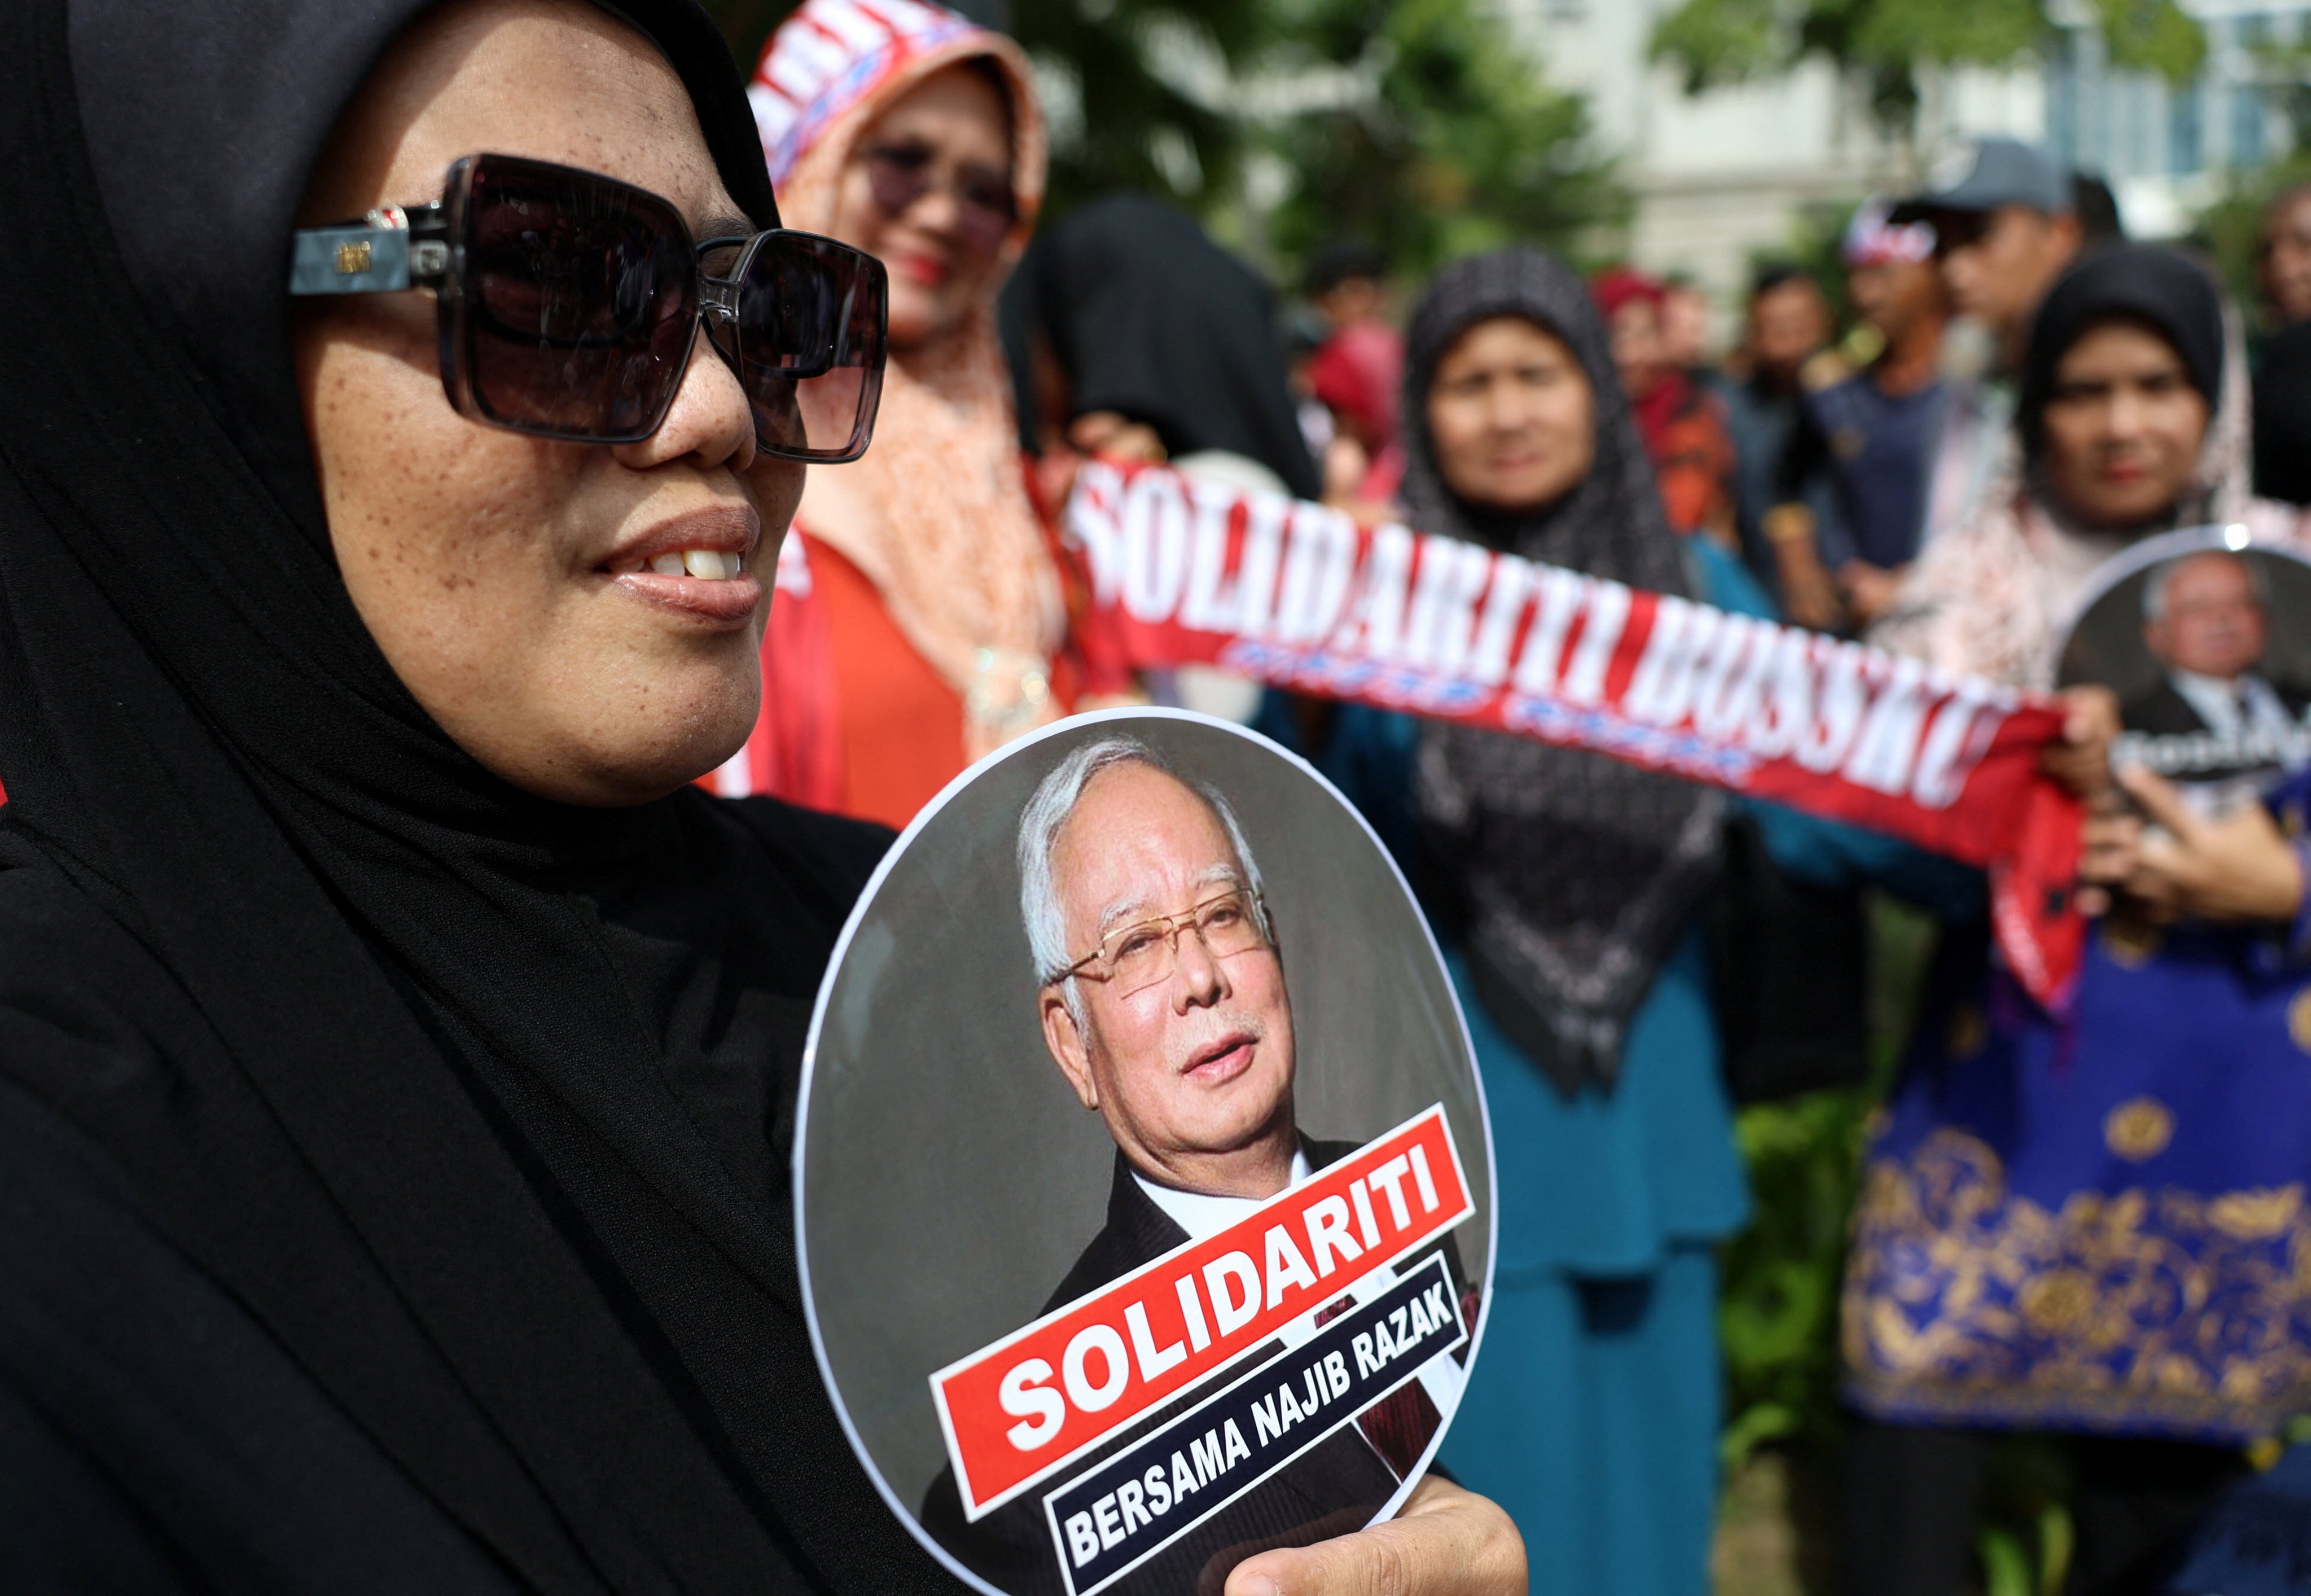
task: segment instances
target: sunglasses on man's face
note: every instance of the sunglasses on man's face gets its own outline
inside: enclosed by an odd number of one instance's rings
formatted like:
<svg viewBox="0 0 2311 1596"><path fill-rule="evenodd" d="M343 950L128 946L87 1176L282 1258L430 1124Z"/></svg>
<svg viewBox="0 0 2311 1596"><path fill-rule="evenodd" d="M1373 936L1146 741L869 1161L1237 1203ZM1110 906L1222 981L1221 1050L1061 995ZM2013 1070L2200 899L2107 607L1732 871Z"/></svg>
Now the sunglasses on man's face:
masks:
<svg viewBox="0 0 2311 1596"><path fill-rule="evenodd" d="M518 432L562 440L616 444L644 440L664 423L687 371L699 325L746 392L762 454L824 464L855 459L868 448L878 404L886 342L886 275L879 260L833 240L783 229L693 241L680 213L658 195L596 173L510 156L481 153L452 164L441 202L422 207L378 209L358 222L296 231L288 288L292 297L431 288L436 292L443 388L461 414Z"/></svg>

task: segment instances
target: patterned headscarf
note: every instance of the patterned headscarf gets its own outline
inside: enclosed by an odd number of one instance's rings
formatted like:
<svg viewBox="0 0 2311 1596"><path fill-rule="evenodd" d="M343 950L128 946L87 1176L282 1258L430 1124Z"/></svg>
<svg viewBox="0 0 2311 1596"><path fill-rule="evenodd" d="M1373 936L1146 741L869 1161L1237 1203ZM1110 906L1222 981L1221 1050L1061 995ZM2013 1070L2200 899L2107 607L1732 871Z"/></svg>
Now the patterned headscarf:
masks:
<svg viewBox="0 0 2311 1596"><path fill-rule="evenodd" d="M1025 491L1007 374L996 332L995 293L1000 276L961 324L927 344L889 354L875 442L859 462L833 467L880 512L851 525L844 518L814 519L807 498L798 524L851 561L876 586L899 631L969 703L977 690L999 706L1012 702L1017 676L1042 668L1063 641L1064 612L1057 574ZM831 233L845 169L862 134L883 112L934 74L962 62L988 61L1008 91L1018 221L1001 248L1005 276L1024 250L1044 193L1047 135L1025 57L1011 40L920 0L807 0L772 36L749 91L785 225ZM1001 738L975 717L967 724L968 754L976 758Z"/></svg>
<svg viewBox="0 0 2311 1596"><path fill-rule="evenodd" d="M1626 1025L1716 868L1721 799L1701 789L1592 754L1463 727L1433 723L1423 731L1418 801L1449 911L1458 919L1478 993L1487 1009L1568 1095L1588 1080L1609 1086L1617 1079ZM1403 419L1408 460L1403 492L1411 524L1425 531L1472 539L1526 558L1670 595L1690 591L1682 551L1666 520L1648 457L1615 372L1606 328L1581 277L1553 257L1513 248L1452 264L1435 277L1410 321ZM1427 424L1427 394L1443 354L1473 323L1504 316L1523 317L1565 342L1579 362L1594 395L1595 459L1583 482L1556 504L1509 514L1469 504L1444 484Z"/></svg>

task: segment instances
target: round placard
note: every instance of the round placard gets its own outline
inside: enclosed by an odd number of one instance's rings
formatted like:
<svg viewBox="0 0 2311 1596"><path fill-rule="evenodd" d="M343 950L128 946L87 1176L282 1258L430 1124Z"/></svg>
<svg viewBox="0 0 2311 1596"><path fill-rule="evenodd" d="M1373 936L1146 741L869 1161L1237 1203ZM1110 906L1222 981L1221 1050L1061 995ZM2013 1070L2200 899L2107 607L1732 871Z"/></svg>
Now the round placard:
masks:
<svg viewBox="0 0 2311 1596"><path fill-rule="evenodd" d="M2291 545L2254 539L2244 526L2208 526L2171 532L2132 545L2100 567L2081 595L2059 658L2058 685L2097 684L2110 687L2119 700L2123 733L2114 746L2113 763L2141 764L2181 785L2194 805L2214 811L2263 792L2280 775L2311 762L2311 563Z"/></svg>
<svg viewBox="0 0 2311 1596"><path fill-rule="evenodd" d="M1495 1243L1492 1162L1483 1096L1463 1021L1435 942L1398 869L1358 814L1308 765L1239 726L1180 711L1139 709L1073 718L1013 744L958 777L900 836L851 913L818 998L806 1060L793 1171L805 1301L821 1369L852 1443L888 1504L946 1566L997 1596L1214 1591L1245 1557L1351 1531L1398 1511L1443 1436L1481 1337Z"/></svg>

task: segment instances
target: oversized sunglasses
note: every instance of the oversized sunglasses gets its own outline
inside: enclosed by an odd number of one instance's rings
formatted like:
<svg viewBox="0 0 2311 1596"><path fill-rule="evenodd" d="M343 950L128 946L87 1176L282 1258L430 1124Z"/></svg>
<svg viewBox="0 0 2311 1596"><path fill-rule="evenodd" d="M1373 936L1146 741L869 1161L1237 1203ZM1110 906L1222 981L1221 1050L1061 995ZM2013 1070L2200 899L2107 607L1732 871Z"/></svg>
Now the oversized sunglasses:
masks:
<svg viewBox="0 0 2311 1596"><path fill-rule="evenodd" d="M449 400L461 414L518 432L562 440L616 444L644 440L662 425L685 375L700 324L747 395L760 453L822 464L856 459L868 446L879 398L887 336L885 270L876 258L828 238L782 229L694 242L680 214L659 196L599 174L508 155L475 154L451 165L440 203L378 209L358 222L295 232L288 291L294 296L432 289L437 296L440 373Z"/></svg>

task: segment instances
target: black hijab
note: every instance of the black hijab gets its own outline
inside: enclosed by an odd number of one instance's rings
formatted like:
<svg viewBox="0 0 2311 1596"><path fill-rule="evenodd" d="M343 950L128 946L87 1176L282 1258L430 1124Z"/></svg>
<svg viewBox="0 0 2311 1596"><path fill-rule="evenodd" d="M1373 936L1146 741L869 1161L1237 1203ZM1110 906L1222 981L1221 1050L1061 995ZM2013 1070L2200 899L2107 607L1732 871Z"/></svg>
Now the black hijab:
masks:
<svg viewBox="0 0 2311 1596"><path fill-rule="evenodd" d="M526 796L475 765L415 705L362 627L333 564L292 379L283 284L289 229L310 164L346 99L425 0L26 0L0 11L0 1072L103 1150L161 1228L400 1470L524 1585L565 1591L908 1590L948 1586L875 1497L820 1387L799 1311L785 1164L802 1036L833 938L882 835L757 802L729 806L692 790L630 811L579 811ZM658 45L686 86L731 195L766 224L776 211L737 76L717 32L690 0L629 0L615 9Z"/></svg>
<svg viewBox="0 0 2311 1596"><path fill-rule="evenodd" d="M1173 457L1217 449L1250 458L1274 470L1295 496L1315 498L1321 488L1291 399L1273 299L1265 283L1213 242L1192 217L1145 196L1120 195L1079 209L1039 238L1016 283L1024 312L1012 318L1041 327L1071 386L1071 419L1110 409L1153 427ZM1021 385L1023 418L1033 405L1032 387Z"/></svg>
<svg viewBox="0 0 2311 1596"><path fill-rule="evenodd" d="M2211 416L2222 406L2225 332L2219 289L2203 267L2176 250L2148 246L2120 245L2092 253L2070 268L2049 292L2034 318L2019 383L2017 424L2028 460L2036 462L2044 445L2044 414L2062 360L2087 332L2103 322L2119 318L2139 321L2155 329L2175 350L2191 383L2205 397Z"/></svg>
<svg viewBox="0 0 2311 1596"><path fill-rule="evenodd" d="M1713 792L1595 754L1474 728L1432 723L1422 735L1418 797L1441 906L1460 932L1479 999L1568 1095L1590 1080L1609 1087L1618 1077L1625 1025L1715 870L1721 800ZM1653 592L1689 593L1683 554L1665 519L1649 459L1611 361L1608 334L1582 279L1558 260L1529 249L1510 249L1454 263L1438 274L1416 310L1408 330L1404 412L1408 467L1402 491L1411 525ZM1465 502L1443 483L1426 423L1427 395L1442 357L1470 325L1502 315L1523 317L1562 339L1580 362L1593 393L1597 449L1588 476L1559 502L1528 513L1505 515Z"/></svg>
<svg viewBox="0 0 2311 1596"><path fill-rule="evenodd" d="M2311 321L2296 323L2273 336L2264 346L2254 386L2254 458L2255 491L2261 495L2298 505L2311 505Z"/></svg>

